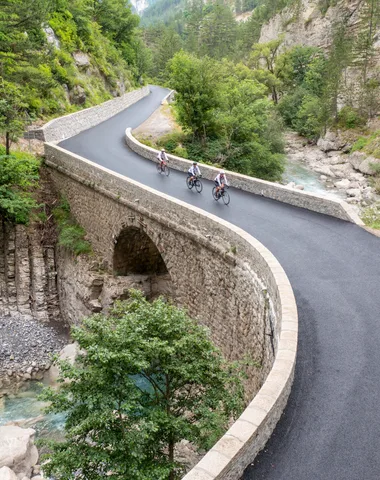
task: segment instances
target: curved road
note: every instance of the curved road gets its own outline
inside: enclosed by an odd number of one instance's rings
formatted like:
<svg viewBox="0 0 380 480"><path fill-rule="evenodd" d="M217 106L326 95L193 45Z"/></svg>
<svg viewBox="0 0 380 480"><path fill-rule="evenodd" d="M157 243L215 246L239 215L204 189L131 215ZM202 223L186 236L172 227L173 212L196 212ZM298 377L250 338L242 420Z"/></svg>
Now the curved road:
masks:
<svg viewBox="0 0 380 480"><path fill-rule="evenodd" d="M154 165L128 149L124 142L124 131L127 126L136 127L146 119L159 105L167 90L153 86L151 95L107 121L59 144L64 147L97 163L170 195L202 208L239 226L257 238L274 253L286 271L295 292L299 313L299 348L294 386L286 409L270 440L253 465L247 467L244 480L380 480L380 240L353 224L234 189L230 189L231 203L227 208L220 202L216 203L211 196L211 183L205 180L202 195L186 189L184 173L172 171L169 178L157 174Z"/></svg>

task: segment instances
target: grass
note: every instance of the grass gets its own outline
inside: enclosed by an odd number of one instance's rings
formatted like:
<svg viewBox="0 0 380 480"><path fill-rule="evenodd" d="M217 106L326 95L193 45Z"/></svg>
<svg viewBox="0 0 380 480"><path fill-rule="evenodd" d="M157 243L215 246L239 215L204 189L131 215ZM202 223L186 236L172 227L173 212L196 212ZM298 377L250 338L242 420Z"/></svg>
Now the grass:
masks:
<svg viewBox="0 0 380 480"><path fill-rule="evenodd" d="M64 247L77 256L83 254L92 254L92 249L91 244L86 239L86 232L77 222L72 215L70 211L70 206L68 202L65 198L62 198L59 205L53 210L53 215L56 221L59 233L58 238L58 244Z"/></svg>
<svg viewBox="0 0 380 480"><path fill-rule="evenodd" d="M378 130L371 134L371 135L359 137L352 147L351 152L352 153L356 151L361 151L376 158L380 158L380 130Z"/></svg>
<svg viewBox="0 0 380 480"><path fill-rule="evenodd" d="M380 203L376 203L368 207L364 210L362 215L362 219L366 226L367 226L374 229L380 229Z"/></svg>

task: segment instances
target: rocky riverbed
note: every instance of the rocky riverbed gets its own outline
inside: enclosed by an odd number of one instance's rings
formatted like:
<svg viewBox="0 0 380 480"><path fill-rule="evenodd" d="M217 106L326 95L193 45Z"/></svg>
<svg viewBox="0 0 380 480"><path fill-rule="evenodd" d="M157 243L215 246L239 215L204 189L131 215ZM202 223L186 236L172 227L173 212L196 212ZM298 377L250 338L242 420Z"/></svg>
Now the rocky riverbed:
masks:
<svg viewBox="0 0 380 480"><path fill-rule="evenodd" d="M63 328L41 322L32 318L19 316L15 317L0 317L0 336L1 340L0 349L0 397L8 393L15 393L23 382L32 379L42 379L46 370L50 367L52 354L60 351L64 345L68 343L68 334Z"/></svg>
<svg viewBox="0 0 380 480"><path fill-rule="evenodd" d="M308 144L304 138L292 132L287 132L286 137L287 143L286 152L289 165L302 165L319 176L318 180L324 184L328 193L341 197L349 203L362 207L366 207L379 199L371 185L371 162L376 163L376 159L367 157L360 152L350 153L351 145L334 132L328 132L324 138L319 140L317 145ZM297 187L296 183L302 184L302 178L289 186Z"/></svg>

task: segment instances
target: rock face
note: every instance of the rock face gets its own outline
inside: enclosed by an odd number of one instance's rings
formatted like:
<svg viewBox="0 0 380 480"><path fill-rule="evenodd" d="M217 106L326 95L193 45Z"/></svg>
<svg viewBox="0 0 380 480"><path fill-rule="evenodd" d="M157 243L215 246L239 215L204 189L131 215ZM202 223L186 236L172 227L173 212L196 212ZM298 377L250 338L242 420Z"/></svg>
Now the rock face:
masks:
<svg viewBox="0 0 380 480"><path fill-rule="evenodd" d="M374 164L380 164L380 159L367 155L361 152L356 151L347 157L348 162L352 165L354 169L362 173L370 175L374 173L372 166Z"/></svg>
<svg viewBox="0 0 380 480"><path fill-rule="evenodd" d="M345 0L336 2L336 6L329 7L324 14L321 10L319 0L302 0L299 2L295 2L293 6L286 8L281 12L273 17L269 22L262 27L259 42L264 43L276 39L282 34L284 35L284 48L290 48L296 45L319 47L326 50L331 45L334 29L334 25L344 17L348 18L347 28L349 37L355 37L360 22L363 9L366 8L366 4L360 0ZM342 78L341 96L339 100L340 106L355 104L360 93L359 88L360 77L359 70L354 67L348 67ZM380 62L380 43L378 39L374 46L375 54L372 64L368 72L369 77L378 77L377 69ZM379 38L379 31L377 37Z"/></svg>
<svg viewBox="0 0 380 480"><path fill-rule="evenodd" d="M32 476L33 468L37 463L38 459L38 452L34 442L35 429L25 429L15 426L2 426L0 429L0 467L7 467L12 470L18 479L29 478ZM5 469L5 473L12 479L12 473Z"/></svg>
<svg viewBox="0 0 380 480"><path fill-rule="evenodd" d="M37 228L30 228L20 225L13 227L3 221L0 221L0 317L10 316L18 318L35 318L45 323L50 318L57 319L59 315L59 307L57 286L54 247L50 245L43 245Z"/></svg>
<svg viewBox="0 0 380 480"><path fill-rule="evenodd" d="M73 56L76 66L81 67L86 67L90 66L90 60L89 56L86 53L79 51L73 53Z"/></svg>

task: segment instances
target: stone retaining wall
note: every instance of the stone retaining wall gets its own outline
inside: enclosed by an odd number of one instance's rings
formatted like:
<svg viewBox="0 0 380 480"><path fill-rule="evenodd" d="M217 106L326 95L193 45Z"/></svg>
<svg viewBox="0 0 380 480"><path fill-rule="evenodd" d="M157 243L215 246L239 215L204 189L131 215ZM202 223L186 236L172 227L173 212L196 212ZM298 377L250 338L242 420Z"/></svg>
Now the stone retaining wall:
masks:
<svg viewBox="0 0 380 480"><path fill-rule="evenodd" d="M119 97L115 98L96 106L89 108L58 118L52 120L39 129L29 131L23 136L27 139L36 139L48 142L60 142L81 132L95 126L117 114L149 94L149 86L129 92Z"/></svg>
<svg viewBox="0 0 380 480"><path fill-rule="evenodd" d="M274 256L260 243L241 229L217 217L122 176L52 144L45 144L46 163L57 186L68 199L73 213L86 230L95 251L103 256L106 264L112 265L114 242L122 230L129 227L141 229L149 236L157 247L166 265L174 286L173 296L178 303L189 307L191 315L209 327L213 339L228 359L236 359L248 355L262 362L262 369L249 368L246 390L252 400L247 402L248 407L222 438L186 476L186 480L238 479L247 465L264 446L279 419L287 401L293 379L297 345L297 310L291 286L282 268Z"/></svg>
<svg viewBox="0 0 380 480"><path fill-rule="evenodd" d="M228 178L231 185L235 188L273 199L281 202L286 203L320 213L325 214L363 226L363 223L352 207L344 201L325 198L321 195L295 190L279 184L232 172L228 172ZM133 137L131 129L127 128L125 134L126 144L135 152L143 157L156 162L158 151L141 143ZM193 161L188 160L169 154L169 167L186 173ZM207 165L201 164L201 169L203 177L209 180L213 180L220 169Z"/></svg>

